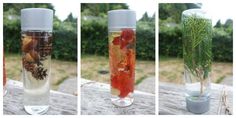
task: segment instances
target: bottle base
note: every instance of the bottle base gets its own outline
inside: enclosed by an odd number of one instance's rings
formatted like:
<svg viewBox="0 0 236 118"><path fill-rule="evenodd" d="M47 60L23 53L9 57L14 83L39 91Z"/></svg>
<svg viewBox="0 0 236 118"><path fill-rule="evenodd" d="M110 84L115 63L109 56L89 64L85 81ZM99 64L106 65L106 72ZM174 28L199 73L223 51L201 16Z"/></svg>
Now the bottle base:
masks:
<svg viewBox="0 0 236 118"><path fill-rule="evenodd" d="M48 111L49 107L50 106L44 105L46 106L24 106L25 111L29 114L34 115L43 115L44 114Z"/></svg>
<svg viewBox="0 0 236 118"><path fill-rule="evenodd" d="M3 92L3 96L5 96L7 94L7 90L4 86Z"/></svg>
<svg viewBox="0 0 236 118"><path fill-rule="evenodd" d="M112 98L111 99L112 103L116 106L121 107L127 107L133 104L134 98L127 97L123 98L118 97L114 97Z"/></svg>
<svg viewBox="0 0 236 118"><path fill-rule="evenodd" d="M206 112L209 111L210 107L209 109L210 105L210 97L205 97L196 99L192 99L187 97L186 100L186 104L187 110L193 113L197 114L201 114Z"/></svg>

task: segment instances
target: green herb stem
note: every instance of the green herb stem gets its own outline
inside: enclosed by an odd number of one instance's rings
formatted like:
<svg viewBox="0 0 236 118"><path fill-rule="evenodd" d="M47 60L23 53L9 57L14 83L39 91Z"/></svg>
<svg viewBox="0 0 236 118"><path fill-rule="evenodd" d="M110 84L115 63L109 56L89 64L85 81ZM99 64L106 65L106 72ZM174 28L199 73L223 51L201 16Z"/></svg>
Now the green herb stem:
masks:
<svg viewBox="0 0 236 118"><path fill-rule="evenodd" d="M212 29L211 20L209 19L203 18L196 15L195 14L186 16L183 13L182 20L183 41L183 53L185 69L189 72L200 82L201 86L200 94L204 94L204 80L208 78L211 70L212 56Z"/></svg>

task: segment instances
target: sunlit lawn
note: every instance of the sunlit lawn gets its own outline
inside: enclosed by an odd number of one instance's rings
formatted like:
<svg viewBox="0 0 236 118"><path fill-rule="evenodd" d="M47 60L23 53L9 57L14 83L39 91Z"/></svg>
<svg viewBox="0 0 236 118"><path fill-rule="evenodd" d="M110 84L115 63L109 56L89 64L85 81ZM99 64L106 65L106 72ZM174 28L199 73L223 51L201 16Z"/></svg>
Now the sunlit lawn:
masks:
<svg viewBox="0 0 236 118"><path fill-rule="evenodd" d="M75 62L66 61L54 60L54 58L51 62L51 79L50 77L51 87L52 89L57 90L58 86L65 80L69 78L76 78L77 76L77 63ZM21 62L21 58L20 54L5 54L5 55L7 78L15 80L19 80L20 81L22 77L21 74L21 69L22 67Z"/></svg>
<svg viewBox="0 0 236 118"><path fill-rule="evenodd" d="M159 60L159 80L162 82L169 82L173 83L182 84L183 82L183 69L184 71L183 64L183 60L179 58L167 58L161 57ZM212 69L211 78L212 82L216 83L220 83L223 79L223 78L228 77L233 75L232 64L233 63L219 62L213 62Z"/></svg>
<svg viewBox="0 0 236 118"><path fill-rule="evenodd" d="M91 55L82 55L81 62L81 74L82 78L83 78L96 81L105 83L109 83L110 81L109 65L109 61L108 57ZM135 69L136 75L135 73L136 84L138 84L142 82L142 80L146 79L147 77L151 77L155 76L155 61L145 61L137 60L136 63L136 71Z"/></svg>

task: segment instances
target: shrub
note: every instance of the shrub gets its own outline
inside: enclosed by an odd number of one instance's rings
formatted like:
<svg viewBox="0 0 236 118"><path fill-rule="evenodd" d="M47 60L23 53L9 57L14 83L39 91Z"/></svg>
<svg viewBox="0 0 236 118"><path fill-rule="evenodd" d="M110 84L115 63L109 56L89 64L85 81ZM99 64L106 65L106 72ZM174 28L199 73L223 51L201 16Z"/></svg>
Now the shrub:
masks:
<svg viewBox="0 0 236 118"><path fill-rule="evenodd" d="M82 54L90 54L103 55L107 56L108 54L108 35L107 26L107 22L106 20L98 19L95 19L91 20L82 20L81 23L81 50Z"/></svg>

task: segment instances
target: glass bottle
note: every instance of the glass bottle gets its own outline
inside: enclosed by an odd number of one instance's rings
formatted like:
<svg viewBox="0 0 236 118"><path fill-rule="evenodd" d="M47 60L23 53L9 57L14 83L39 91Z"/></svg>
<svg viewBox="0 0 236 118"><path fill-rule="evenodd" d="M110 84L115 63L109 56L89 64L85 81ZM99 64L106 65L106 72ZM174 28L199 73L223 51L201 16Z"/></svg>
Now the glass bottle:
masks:
<svg viewBox="0 0 236 118"><path fill-rule="evenodd" d="M184 11L182 14L182 21L183 41L183 45L184 71L184 76L186 91L186 99L187 109L191 112L200 114L208 111L210 107L210 76L212 60L212 22L211 20L205 11L201 9L191 9Z"/></svg>
<svg viewBox="0 0 236 118"><path fill-rule="evenodd" d="M134 90L135 72L135 57L136 51L135 53L136 39L136 16L135 11L129 10L113 10L108 12L108 24L109 36L108 40L109 44L109 56L110 66L111 88L111 100L113 104L120 107L124 107L128 106L132 104L134 100L133 95Z"/></svg>
<svg viewBox="0 0 236 118"><path fill-rule="evenodd" d="M23 103L25 111L30 114L42 114L46 113L49 108L50 85L50 75L51 67L50 67L52 47L52 37L53 15L53 11L49 9L41 8L27 8L21 10L21 31L22 29L21 38L22 61L23 69L23 78L24 92Z"/></svg>
<svg viewBox="0 0 236 118"><path fill-rule="evenodd" d="M3 95L4 97L7 93L7 87L6 89L7 81L6 73L5 64L5 56L3 54Z"/></svg>

